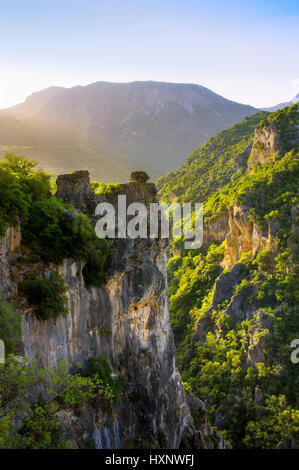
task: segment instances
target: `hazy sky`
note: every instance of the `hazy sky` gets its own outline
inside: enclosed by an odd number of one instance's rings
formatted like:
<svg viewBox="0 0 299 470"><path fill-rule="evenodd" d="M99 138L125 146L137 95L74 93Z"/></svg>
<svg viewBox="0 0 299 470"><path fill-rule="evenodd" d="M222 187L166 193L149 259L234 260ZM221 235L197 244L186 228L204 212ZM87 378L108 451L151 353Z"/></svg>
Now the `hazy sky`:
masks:
<svg viewBox="0 0 299 470"><path fill-rule="evenodd" d="M31 92L53 85L69 86L82 85L101 80L120 82L138 80L151 80L194 83L201 84L230 99L260 107L273 105L290 99L299 88L299 0L222 0L135 0L0 0L0 108L23 101Z"/></svg>

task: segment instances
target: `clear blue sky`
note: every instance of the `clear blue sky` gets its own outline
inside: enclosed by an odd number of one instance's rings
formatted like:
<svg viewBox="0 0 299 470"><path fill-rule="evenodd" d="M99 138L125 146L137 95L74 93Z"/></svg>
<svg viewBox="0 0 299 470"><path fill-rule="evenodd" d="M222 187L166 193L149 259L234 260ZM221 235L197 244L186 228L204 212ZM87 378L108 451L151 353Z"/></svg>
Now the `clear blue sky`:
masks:
<svg viewBox="0 0 299 470"><path fill-rule="evenodd" d="M0 0L0 108L20 102L33 91L45 88L52 85L71 86L103 80L120 82L138 80L153 80L194 83L201 84L230 99L262 107L289 100L299 87L299 0L222 0L108 0Z"/></svg>

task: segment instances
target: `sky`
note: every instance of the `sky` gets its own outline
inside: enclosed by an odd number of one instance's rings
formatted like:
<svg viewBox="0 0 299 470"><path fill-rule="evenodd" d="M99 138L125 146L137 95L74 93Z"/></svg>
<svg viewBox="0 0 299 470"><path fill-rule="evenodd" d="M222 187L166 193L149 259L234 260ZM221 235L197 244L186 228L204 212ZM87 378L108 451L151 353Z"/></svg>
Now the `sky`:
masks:
<svg viewBox="0 0 299 470"><path fill-rule="evenodd" d="M32 92L52 86L66 86L84 85L97 81L125 82L139 80L150 80L201 84L229 99L258 107L266 107L290 100L299 90L299 0L221 0L102 0L0 0L0 109L23 101Z"/></svg>

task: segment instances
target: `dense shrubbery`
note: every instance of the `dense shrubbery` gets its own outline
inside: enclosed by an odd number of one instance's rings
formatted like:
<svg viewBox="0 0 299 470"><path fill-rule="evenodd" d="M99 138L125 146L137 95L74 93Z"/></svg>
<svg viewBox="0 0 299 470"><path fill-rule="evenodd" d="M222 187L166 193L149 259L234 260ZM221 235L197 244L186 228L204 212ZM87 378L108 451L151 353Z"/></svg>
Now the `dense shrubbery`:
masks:
<svg viewBox="0 0 299 470"><path fill-rule="evenodd" d="M21 337L21 322L19 314L10 303L4 300L0 294L0 339L4 341L6 354L13 353L15 349L16 344L20 341Z"/></svg>
<svg viewBox="0 0 299 470"><path fill-rule="evenodd" d="M269 218L280 220L283 229L289 230L290 214L290 209L295 200L298 185L299 167L299 147L295 147L280 160L273 163L269 162L260 167L257 167L253 173L242 176L234 183L230 183L218 192L211 196L205 205L204 212L206 219L212 219L222 212L236 204L244 204L251 208L250 213L251 219L261 226L265 226Z"/></svg>
<svg viewBox="0 0 299 470"><path fill-rule="evenodd" d="M193 333L196 322L211 305L214 281L206 275L207 271L214 273L214 279L220 271L219 258L194 265L189 256L181 258L175 257L169 261L170 286L174 288L173 279L177 281L176 294L170 295L170 305L171 319L178 348L177 362L184 381L208 406L208 413L212 422L218 425L235 447L274 447L280 442L285 446L289 446L292 440L298 438L298 384L297 365L290 361L290 345L292 340L298 337L299 313L298 307L299 297L296 267L289 259L290 251L281 252L273 261L273 254L265 250L254 259L249 255L244 256L242 260L245 277L235 288L235 295L245 294L245 300L261 312L265 321L261 322L258 313L252 319L233 323L227 313L227 303L220 304L212 313L204 339L198 340ZM248 352L252 344L261 343L265 356L265 362L257 363L255 367L248 365ZM256 391L262 393L262 402L256 402ZM207 283L204 290L198 288L206 277ZM277 423L285 424L284 428ZM186 309L182 309L185 301Z"/></svg>
<svg viewBox="0 0 299 470"><path fill-rule="evenodd" d="M21 285L21 289L27 299L28 303L34 307L34 312L37 317L44 320L51 319L57 320L58 316L67 314L67 300L65 295L64 295L67 289L62 278L57 271L53 271L50 279L39 279L25 280Z"/></svg>
<svg viewBox="0 0 299 470"><path fill-rule="evenodd" d="M97 194L108 198L119 192L121 189L121 185L116 183L102 183L97 181L93 181L92 183L91 181L91 187L96 193Z"/></svg>
<svg viewBox="0 0 299 470"><path fill-rule="evenodd" d="M62 439L62 429L57 414L63 410L72 410L77 413L85 403L99 407L106 411L111 409L116 398L109 384L95 374L91 377L70 373L71 365L64 361L60 361L57 367L38 370L35 363L31 366L11 356L4 365L0 365L0 448L68 448L68 442ZM29 403L28 398L38 383L45 388L46 396L33 406ZM16 421L23 419L21 427L15 425Z"/></svg>
<svg viewBox="0 0 299 470"><path fill-rule="evenodd" d="M170 258L168 265L171 321L178 350L177 361L183 380L190 389L206 402L210 419L235 447L257 447L272 448L278 445L285 447L297 445L299 440L298 383L298 365L290 362L291 341L299 336L298 243L294 229L294 209L298 207L298 163L299 149L292 143L294 124L298 122L298 105L271 115L261 125L274 121L282 137L284 155L281 159L256 166L252 173L245 173L246 163L244 154L243 166L235 160L230 140L222 140L234 127L217 135L189 158L190 172L186 165L176 172L176 177L166 182L160 193L166 200L173 193L178 196L180 201L188 200L199 201L203 195L209 195L204 210L205 223L236 204L245 205L249 211L249 219L265 229L269 221L276 224L277 230L272 250L259 251L254 259L250 253L244 253L241 258L242 274L233 295L240 300L239 310L250 313L252 307L255 314L248 319L234 322L227 312L229 299L211 309L216 277L223 271L221 267L224 246L210 247L207 253L183 253ZM216 148L221 141L225 144L221 154L226 160L213 182L214 163L212 159L210 174L208 165L213 151L208 146L214 143ZM250 352L256 347L260 348L261 360L251 364L249 360ZM233 182L229 182L223 176L232 163ZM205 162L207 166L202 176L197 173L198 168L204 168ZM198 331L195 324L200 318L201 326ZM246 137L248 143L252 140L252 134Z"/></svg>
<svg viewBox="0 0 299 470"><path fill-rule="evenodd" d="M104 266L107 259L110 254L110 250L106 240L99 240L98 245L103 247L102 249L98 248L90 251L86 258L86 263L82 271L83 276L85 283L87 287L93 287L91 286L99 287L103 284L105 276Z"/></svg>
<svg viewBox="0 0 299 470"><path fill-rule="evenodd" d="M113 372L110 364L105 356L101 355L102 356L93 357L89 358L86 368L84 370L83 375L90 377L95 377L95 376L99 379L105 384L110 387L114 397L112 401L115 405L120 399L120 396L124 386L124 379L121 377L113 377Z"/></svg>
<svg viewBox="0 0 299 470"><path fill-rule="evenodd" d="M177 197L182 202L204 202L214 192L236 178L245 173L250 149L250 144L253 140L253 132L256 125L269 114L265 112L261 112L248 118L237 124L217 134L211 138L201 147L193 152L182 167L173 173L169 173L159 179L157 183L162 198L167 201Z"/></svg>
<svg viewBox="0 0 299 470"><path fill-rule="evenodd" d="M298 103L294 105L277 111L271 114L259 124L258 128L262 128L271 124L274 123L276 128L279 133L283 152L287 152L293 148L294 144L294 139L297 135L298 129L297 127L299 123L299 105Z"/></svg>
<svg viewBox="0 0 299 470"><path fill-rule="evenodd" d="M49 197L53 188L51 181L51 175L41 170L35 170L37 162L10 154L6 156L5 160L0 162L0 236L3 236L7 224L16 224L18 220L25 221L28 215L30 204L35 201L44 197Z"/></svg>
<svg viewBox="0 0 299 470"><path fill-rule="evenodd" d="M103 268L104 263L109 254L109 248L106 240L102 240L97 238L93 227L88 217L84 214L79 214L73 211L67 209L65 205L59 200L54 198L40 200L32 204L29 216L24 224L23 231L24 243L35 253L39 255L41 259L47 262L59 262L66 258L71 257L75 259L87 259L87 257L95 252L98 254L97 263L99 273L101 273Z"/></svg>
<svg viewBox="0 0 299 470"><path fill-rule="evenodd" d="M46 262L58 263L68 257L87 262L84 268L84 275L87 285L100 285L103 280L104 265L110 253L108 241L97 238L90 219L84 214L79 214L70 206L66 206L63 202L52 195L54 188L50 175L41 170L36 170L37 162L13 155L7 155L4 161L0 162L0 236L3 236L7 224L15 224L20 220L22 233L22 245L29 248L31 255L28 259L40 260Z"/></svg>
<svg viewBox="0 0 299 470"><path fill-rule="evenodd" d="M197 250L190 250L186 256L175 256L169 259L168 265L169 301L171 325L175 335L177 342L180 342L186 334L187 328L192 321L191 311L198 304L198 298L203 298L207 293L221 272L220 262L223 258L224 246L217 247L216 245L211 245L206 255L200 253L196 253Z"/></svg>

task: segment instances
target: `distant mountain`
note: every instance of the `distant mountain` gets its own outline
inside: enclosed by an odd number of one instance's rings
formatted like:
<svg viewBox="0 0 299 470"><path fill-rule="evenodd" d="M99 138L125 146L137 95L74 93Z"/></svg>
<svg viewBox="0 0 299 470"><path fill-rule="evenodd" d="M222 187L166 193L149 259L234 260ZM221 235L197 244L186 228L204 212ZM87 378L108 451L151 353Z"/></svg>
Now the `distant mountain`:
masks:
<svg viewBox="0 0 299 470"><path fill-rule="evenodd" d="M154 180L167 171L173 171L181 165L189 153L202 144L211 136L248 116L257 112L255 108L228 100L199 85L150 82L117 83L99 82L84 86L78 86L68 89L60 87L53 87L34 93L23 103L1 111L2 119L6 120L5 130L0 130L0 151L2 155L10 146L14 146L14 151L39 159L43 167L56 172L68 171L84 167L90 170L93 178L105 181L125 181L133 169L142 169L147 171ZM16 119L10 123L15 131L10 130L8 117ZM10 137L15 133L15 141Z"/></svg>
<svg viewBox="0 0 299 470"><path fill-rule="evenodd" d="M299 93L297 93L295 97L290 101L282 103L280 103L272 107L266 108L262 108L263 110L271 112L275 112L276 111L292 105L297 103L298 101L299 103Z"/></svg>
<svg viewBox="0 0 299 470"><path fill-rule="evenodd" d="M248 158L252 149L254 130L257 125L270 114L262 111L224 130L212 137L203 145L189 156L181 167L174 172L169 172L159 178L156 184L160 192L161 199L169 201L178 200L181 202L202 202L207 200L211 195L230 182L243 174L247 169Z"/></svg>

